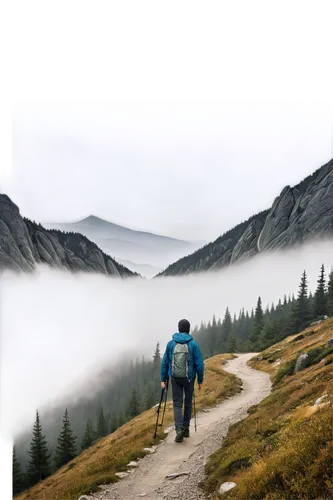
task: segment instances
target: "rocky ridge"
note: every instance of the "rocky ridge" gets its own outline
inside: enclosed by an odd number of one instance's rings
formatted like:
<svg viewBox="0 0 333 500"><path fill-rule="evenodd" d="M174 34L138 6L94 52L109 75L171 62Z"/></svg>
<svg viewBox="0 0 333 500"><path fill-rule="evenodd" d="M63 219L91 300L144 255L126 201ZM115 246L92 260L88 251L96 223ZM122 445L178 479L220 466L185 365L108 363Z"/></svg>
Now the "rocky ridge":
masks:
<svg viewBox="0 0 333 500"><path fill-rule="evenodd" d="M18 208L7 195L0 194L0 270L9 269L16 271L33 271L38 264L46 264L55 268L61 268L74 271L96 272L124 278L136 275L103 252L97 245L81 234L75 233L66 233L55 230L47 230L41 225L22 217Z"/></svg>
<svg viewBox="0 0 333 500"><path fill-rule="evenodd" d="M179 260L162 272L158 276L172 276L189 274L194 272L212 270L241 261L245 260L259 253L293 246L311 240L333 237L333 160L330 161L294 187L286 186L274 201L271 208L260 213L243 222L221 236L216 240L190 255Z"/></svg>

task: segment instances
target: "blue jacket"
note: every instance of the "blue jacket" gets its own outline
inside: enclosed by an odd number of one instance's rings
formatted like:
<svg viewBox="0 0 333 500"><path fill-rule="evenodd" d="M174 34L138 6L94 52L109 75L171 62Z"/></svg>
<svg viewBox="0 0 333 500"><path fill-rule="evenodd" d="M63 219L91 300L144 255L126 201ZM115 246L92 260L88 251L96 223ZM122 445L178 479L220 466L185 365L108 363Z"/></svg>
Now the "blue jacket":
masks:
<svg viewBox="0 0 333 500"><path fill-rule="evenodd" d="M169 378L172 376L172 358L174 349L177 343L188 343L189 352L188 367L188 372L189 380L195 381L196 375L198 376L198 382L199 384L203 383L204 373L204 364L200 348L191 335L187 333L175 333L172 340L168 342L162 361L161 370L161 380L165 382Z"/></svg>

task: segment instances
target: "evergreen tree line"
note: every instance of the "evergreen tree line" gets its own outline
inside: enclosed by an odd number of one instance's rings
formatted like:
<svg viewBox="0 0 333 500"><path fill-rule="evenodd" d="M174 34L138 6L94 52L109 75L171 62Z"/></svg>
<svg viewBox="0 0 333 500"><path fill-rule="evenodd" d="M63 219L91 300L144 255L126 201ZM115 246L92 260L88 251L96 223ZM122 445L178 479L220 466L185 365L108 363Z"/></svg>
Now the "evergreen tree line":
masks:
<svg viewBox="0 0 333 500"><path fill-rule="evenodd" d="M140 413L150 408L160 400L160 376L161 356L158 342L153 356L149 361L144 358L129 362L127 366L115 376L114 372L105 372L102 387L91 398L84 398L66 408L65 413L59 409L52 409L52 419L49 414L43 417L45 436L43 431L38 411L31 438L27 436L13 448L13 486L15 494L43 479L70 461L78 454ZM237 316L232 317L227 307L222 321L214 316L212 320L194 328L193 335L198 342L205 358L224 352L244 352L263 350L291 334L300 332L312 322L333 315L333 271L326 276L323 264L320 271L316 290L314 294L308 293L308 282L305 270L302 275L297 296L285 297L264 310L261 297L258 297L256 307L249 312L242 309ZM59 434L59 422L62 414L62 425Z"/></svg>
<svg viewBox="0 0 333 500"><path fill-rule="evenodd" d="M333 316L333 270L326 277L324 264L320 269L316 290L314 294L308 292L308 283L306 271L302 274L297 297L293 295L278 301L277 305L272 305L263 309L261 297L258 297L256 307L249 312L242 309L237 316L232 317L227 306L223 320L214 317L206 324L202 322L200 326L194 329L193 335L200 345L203 355L207 358L219 353L261 351L278 342L290 335L301 331L311 323L329 316Z"/></svg>
<svg viewBox="0 0 333 500"><path fill-rule="evenodd" d="M46 425L42 425L39 411L36 412L36 418L31 437L25 436L23 441L16 443L13 449L13 493L16 494L44 479L67 463L84 450L142 412L152 407L159 401L160 393L160 375L161 359L159 342L151 360L130 361L128 367L110 383L105 385L93 398L81 400L71 408L71 421L67 407L62 418L62 425L59 434L59 422L53 420L50 424L45 416ZM111 376L111 372L105 372L104 377ZM44 433L43 428L49 430Z"/></svg>

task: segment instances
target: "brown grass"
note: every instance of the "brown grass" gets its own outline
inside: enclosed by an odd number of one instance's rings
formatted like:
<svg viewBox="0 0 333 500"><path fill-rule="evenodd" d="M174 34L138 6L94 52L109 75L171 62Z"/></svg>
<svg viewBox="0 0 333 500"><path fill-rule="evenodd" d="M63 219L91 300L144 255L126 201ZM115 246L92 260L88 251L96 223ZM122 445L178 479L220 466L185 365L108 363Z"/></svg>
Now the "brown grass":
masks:
<svg viewBox="0 0 333 500"><path fill-rule="evenodd" d="M218 498L217 492L221 482L234 481L238 486L221 496L224 499L251 500L325 499L333 498L332 407L333 395L333 381L332 364L327 364L326 357L323 362L319 362L297 374L286 375L275 385L272 393L260 404L252 407L247 418L231 427L222 448L212 455L206 467L207 477L203 484L205 491ZM261 353L262 359L253 358L250 362L252 366L270 372L272 380L282 367L300 354L313 348L327 345L327 341L333 334L333 319L306 330L300 335L290 337ZM316 399L326 393L327 397L320 406L313 406ZM274 365L279 357L282 365Z"/></svg>
<svg viewBox="0 0 333 500"><path fill-rule="evenodd" d="M281 365L291 361L298 355L311 349L317 347L327 344L327 341L333 336L333 318L323 322L323 323L309 327L300 334L296 334L288 337L282 341L267 349L261 353L262 360L258 361L256 357L249 361L249 365L257 369L268 372L272 376L276 375L279 370ZM280 359L280 365L275 364L278 359Z"/></svg>
<svg viewBox="0 0 333 500"><path fill-rule="evenodd" d="M144 448L153 445L166 436L159 426L158 437L154 441L153 437L156 419L156 408L152 408L129 422L85 451L53 475L17 496L17 500L73 500L84 494L88 494L97 490L99 485L111 483L117 481L116 472L125 470L129 461L145 456ZM211 406L240 391L241 383L239 378L222 370L221 366L228 359L232 359L233 355L224 354L216 356L205 361L205 382L201 391L196 390L196 403L197 411ZM168 401L165 416L165 427L171 426L173 420L172 403Z"/></svg>

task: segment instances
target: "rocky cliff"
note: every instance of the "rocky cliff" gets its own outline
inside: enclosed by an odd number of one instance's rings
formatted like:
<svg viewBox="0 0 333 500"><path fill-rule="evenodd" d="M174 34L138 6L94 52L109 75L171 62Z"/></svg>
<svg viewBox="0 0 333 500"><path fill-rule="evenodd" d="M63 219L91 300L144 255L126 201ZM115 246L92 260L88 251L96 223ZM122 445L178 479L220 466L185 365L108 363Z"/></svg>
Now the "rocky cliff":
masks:
<svg viewBox="0 0 333 500"><path fill-rule="evenodd" d="M271 208L253 216L224 234L216 240L190 255L179 260L170 266L158 276L169 276L182 275L194 272L217 269L235 262L247 259L261 252L282 248L302 243L309 240L333 237L333 159L294 187L286 186L275 200Z"/></svg>
<svg viewBox="0 0 333 500"><path fill-rule="evenodd" d="M104 253L97 245L81 234L75 233L66 233L55 230L47 230L42 226L22 217L17 206L6 195L0 194L0 270L11 269L17 271L33 271L37 264L43 263L53 267L76 271L96 272L114 276L123 277L136 276L132 272Z"/></svg>

